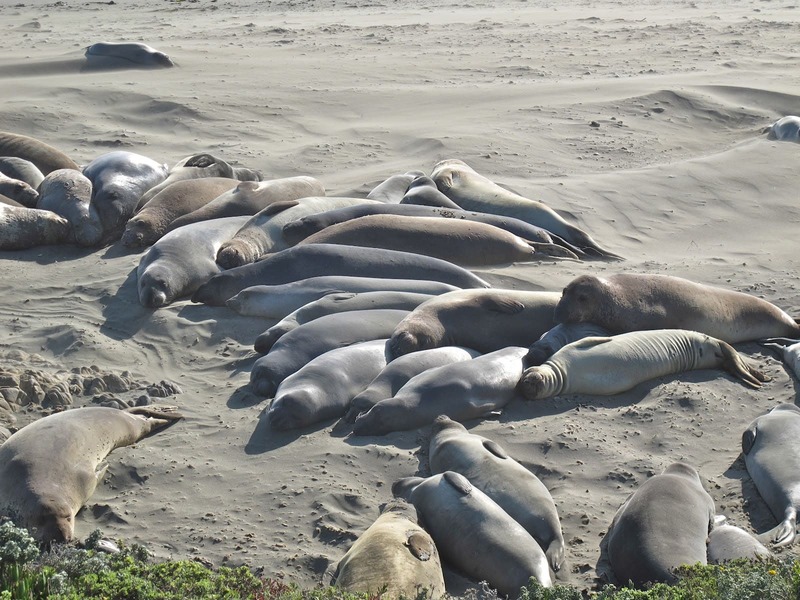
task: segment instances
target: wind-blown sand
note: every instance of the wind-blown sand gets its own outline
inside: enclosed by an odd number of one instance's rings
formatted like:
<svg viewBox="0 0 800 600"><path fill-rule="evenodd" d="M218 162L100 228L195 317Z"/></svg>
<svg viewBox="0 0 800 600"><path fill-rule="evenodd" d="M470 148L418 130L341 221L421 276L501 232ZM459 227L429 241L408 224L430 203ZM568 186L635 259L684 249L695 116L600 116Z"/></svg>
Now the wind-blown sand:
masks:
<svg viewBox="0 0 800 600"><path fill-rule="evenodd" d="M112 149L130 150L170 164L202 150L275 177L310 175L325 183L329 195L364 194L385 177L412 169L428 171L442 158L461 158L480 172L558 210L626 261L518 265L477 273L498 286L557 291L579 273L662 272L754 294L800 316L798 238L800 145L768 140L761 130L783 115L800 114L800 8L781 2L584 2L568 9L546 0L459 3L415 0L399 2L152 0L112 3L26 2L0 6L4 34L0 40L0 129L40 138L83 164ZM129 370L136 380L177 382L184 394L165 400L178 405L187 419L133 447L113 451L107 476L76 521L81 538L100 526L106 535L144 544L159 558L199 557L215 565L245 563L308 586L329 582L330 573L351 542L376 518L396 478L427 472L427 430L349 439L348 428L327 424L298 432L275 433L264 419L267 403L246 393L254 337L274 322L182 301L154 312L139 305L134 274L140 257L117 244L97 251L53 246L0 254L1 350L34 353L65 368L93 365L115 372ZM471 431L497 440L551 489L562 521L569 561L558 580L584 587L593 586L601 536L624 499L646 479L677 459L695 464L720 513L751 531L763 532L776 524L746 473L740 454L740 435L752 419L780 402L796 402L796 381L773 355L753 343L737 346L774 380L755 392L717 370L657 379L613 398L574 396L534 403L514 402L497 418L467 424ZM143 41L171 55L176 69L81 72L83 49L96 41ZM449 574L450 593L463 593L469 582ZM19 412L20 426L41 413Z"/></svg>

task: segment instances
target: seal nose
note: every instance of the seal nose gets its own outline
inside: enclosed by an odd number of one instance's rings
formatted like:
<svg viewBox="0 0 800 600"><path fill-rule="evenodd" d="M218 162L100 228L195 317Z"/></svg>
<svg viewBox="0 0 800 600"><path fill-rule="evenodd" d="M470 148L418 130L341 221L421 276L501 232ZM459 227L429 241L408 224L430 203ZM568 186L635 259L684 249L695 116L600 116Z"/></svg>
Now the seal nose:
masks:
<svg viewBox="0 0 800 600"><path fill-rule="evenodd" d="M417 350L417 341L414 335L406 331L393 334L389 342L389 346L392 357L396 358L403 355Z"/></svg>
<svg viewBox="0 0 800 600"><path fill-rule="evenodd" d="M538 400L545 397L544 390L544 379L538 367L533 367L524 371L521 379L519 383L519 387L525 399L530 400Z"/></svg>

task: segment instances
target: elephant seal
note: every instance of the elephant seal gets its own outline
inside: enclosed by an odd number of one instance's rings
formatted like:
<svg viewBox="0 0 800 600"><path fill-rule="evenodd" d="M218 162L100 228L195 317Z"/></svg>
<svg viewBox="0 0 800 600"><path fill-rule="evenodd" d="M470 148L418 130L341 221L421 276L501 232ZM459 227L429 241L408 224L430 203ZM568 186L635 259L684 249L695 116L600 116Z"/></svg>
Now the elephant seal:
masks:
<svg viewBox="0 0 800 600"><path fill-rule="evenodd" d="M408 311L390 310L371 310L336 314L323 317L299 327L278 340L266 355L258 359L253 366L250 376L250 384L255 393L271 398L279 385L289 376L318 356L333 349L351 345L356 343L386 338L397 323L406 315ZM261 351L258 340L256 340L256 351Z"/></svg>
<svg viewBox="0 0 800 600"><path fill-rule="evenodd" d="M555 292L534 292L499 289L485 290L459 290L440 295L422 304L400 323L391 337L392 352L395 357L414 351L442 346L464 346L486 353L508 346L526 346L555 325L552 314L560 296Z"/></svg>
<svg viewBox="0 0 800 600"><path fill-rule="evenodd" d="M584 231L568 222L552 209L543 203L523 197L500 186L483 176L461 161L452 159L439 162L434 168L430 178L436 183L439 190L463 209L514 217L544 228L584 251L602 258L621 259L621 257L601 247Z"/></svg>
<svg viewBox="0 0 800 600"><path fill-rule="evenodd" d="M379 402L385 399L392 398L413 377L428 370L442 366L459 362L468 361L480 355L478 351L453 345L410 353L392 360L374 379L364 390L354 397L344 420L353 423L358 415L366 412Z"/></svg>
<svg viewBox="0 0 800 600"><path fill-rule="evenodd" d="M800 142L800 117L796 116L786 116L776 121L769 129L768 139L783 141Z"/></svg>
<svg viewBox="0 0 800 600"><path fill-rule="evenodd" d="M71 234L71 227L67 220L51 211L24 207L18 207L0 203L0 250L20 250L43 245L55 245L69 242Z"/></svg>
<svg viewBox="0 0 800 600"><path fill-rule="evenodd" d="M485 581L502 595L515 599L532 576L543 586L551 588L552 582L546 556L534 538L496 503L461 474L451 471L425 478L414 477L398 480L392 487L393 494L408 498L412 502L420 516L420 523L428 530L444 560L475 581Z"/></svg>
<svg viewBox="0 0 800 600"><path fill-rule="evenodd" d="M7 206L26 208L18 202L1 194L0 195L0 204L3 204Z"/></svg>
<svg viewBox="0 0 800 600"><path fill-rule="evenodd" d="M278 430L287 430L305 427L330 419L339 418L345 414L352 398L366 387L388 363L387 339L378 339L332 349L318 356L284 379L278 387L268 413L271 428Z"/></svg>
<svg viewBox="0 0 800 600"><path fill-rule="evenodd" d="M100 244L103 237L103 227L98 212L91 203L92 191L92 185L88 178L78 171L70 169L58 169L48 174L41 183L40 192L37 208L51 211L67 219L72 232L72 241L80 246L91 247Z"/></svg>
<svg viewBox="0 0 800 600"><path fill-rule="evenodd" d="M132 216L142 194L165 179L167 175L167 166L141 155L125 151L115 151L100 156L87 165L83 173L93 184L92 203L100 216L106 241L111 241L120 236L128 219Z"/></svg>
<svg viewBox="0 0 800 600"><path fill-rule="evenodd" d="M752 560L771 557L772 553L753 536L741 528L728 524L725 516L716 514L713 528L708 536L707 545L707 561L712 564L718 564L733 560L746 559Z"/></svg>
<svg viewBox="0 0 800 600"><path fill-rule="evenodd" d="M800 325L781 309L766 301L748 294L702 284L674 276L643 274L617 274L601 277L584 274L566 285L554 315L557 322L592 322L606 329L612 334L651 329L685 329L702 332L731 344L771 337L800 337Z"/></svg>
<svg viewBox="0 0 800 600"><path fill-rule="evenodd" d="M0 172L10 178L25 182L34 189L37 189L44 178L44 174L31 162L27 160L13 156L0 156Z"/></svg>
<svg viewBox="0 0 800 600"><path fill-rule="evenodd" d="M357 198L350 198L315 196L308 196L305 191L310 191L310 184L297 186L297 193L293 193L294 198L288 198L284 201L273 203L253 216L249 222L235 238L221 248L217 258L220 265L227 269L255 262L266 254L280 251L289 247L283 238L282 229L285 224L302 216L334 208L372 202L376 201ZM321 186L317 183L314 187Z"/></svg>
<svg viewBox="0 0 800 600"><path fill-rule="evenodd" d="M463 475L475 486L491 498L531 534L545 552L551 568L556 572L561 568L565 555L565 547L558 514L550 492L534 474L507 454L499 444L482 436L469 433L464 426L441 414L433 423L428 455L431 472L435 474L447 471L454 471Z"/></svg>
<svg viewBox="0 0 800 600"><path fill-rule="evenodd" d="M151 433L174 422L182 417L169 407L141 407L124 410L101 407L87 407L55 413L40 419L14 433L0 448L0 513L11 517L16 524L28 528L39 541L46 543L67 541L73 538L75 515L92 494L106 473L107 465L100 466L107 455L116 448L134 444Z"/></svg>
<svg viewBox="0 0 800 600"><path fill-rule="evenodd" d="M570 394L613 395L629 390L644 381L689 370L721 368L751 387L758 388L768 377L746 363L736 350L727 343L698 332L679 329L667 329L633 332L610 337L588 337L563 347L541 365L526 369L519 383L523 396L529 400L539 400Z"/></svg>
<svg viewBox="0 0 800 600"><path fill-rule="evenodd" d="M436 281L464 288L489 288L489 284L467 270L442 260L416 254L389 250L327 244L312 244L285 249L257 262L228 270L214 277L197 291L192 300L214 306L221 306L229 299L244 289L254 285L272 285L324 275L335 275L397 279L415 279Z"/></svg>
<svg viewBox="0 0 800 600"><path fill-rule="evenodd" d="M80 170L79 166L65 154L51 146L34 138L9 132L0 132L0 157L17 157L31 162L44 176L54 170L66 168Z"/></svg>
<svg viewBox="0 0 800 600"><path fill-rule="evenodd" d="M446 592L441 563L437 549L430 535L418 524L410 504L394 501L385 507L378 518L353 544L337 565L331 585L348 592L366 594L371 597L377 594L396 600L422 597L436 599L443 597Z"/></svg>
<svg viewBox="0 0 800 600"><path fill-rule="evenodd" d="M372 436L383 435L395 431L415 429L432 423L439 415L444 414L454 420L461 421L482 417L503 407L517 396L516 388L523 369L522 359L527 350L520 347L509 347L474 358L469 361L458 362L427 370L411 378L393 397L379 401L370 409L356 418L353 430L355 436L368 435Z"/></svg>
<svg viewBox="0 0 800 600"><path fill-rule="evenodd" d="M639 588L648 582L676 583L677 578L673 572L679 565L700 563L706 565L706 539L713 526L715 510L713 500L703 487L697 469L685 463L677 462L667 467L663 472L648 479L626 501L617 512L601 545L601 553L606 553L610 569L621 585L631 582Z"/></svg>
<svg viewBox="0 0 800 600"><path fill-rule="evenodd" d="M256 285L243 289L224 304L241 315L266 317L274 319L281 319L304 306L331 294L349 293L389 292L394 291L430 295L435 295L460 289L451 285L429 280L407 279L382 279L371 277L334 276L319 276L277 285Z"/></svg>
<svg viewBox="0 0 800 600"><path fill-rule="evenodd" d="M99 42L86 47L85 56L89 65L96 68L130 67L161 68L169 68L175 66L172 60L164 53L142 43L118 42Z"/></svg>
<svg viewBox="0 0 800 600"><path fill-rule="evenodd" d="M435 217L417 217L387 214L366 216L327 227L301 241L300 245L319 243L351 245L410 252L434 257L465 267L480 267L548 259L553 259L548 253L540 252L535 242L528 242L502 229L484 223Z"/></svg>
<svg viewBox="0 0 800 600"><path fill-rule="evenodd" d="M168 233L154 244L142 257L137 268L138 291L141 304L146 307L157 308L167 305L177 299L190 295L200 286L221 271L215 261L216 252L222 243L231 238L246 221L248 217L230 217L188 225Z"/></svg>
<svg viewBox="0 0 800 600"><path fill-rule="evenodd" d="M797 533L797 512L800 507L800 409L792 404L780 404L766 414L759 417L752 422L742 435L742 448L747 469L760 494L774 515L780 522L777 527L761 535L777 546L789 545L794 541Z"/></svg>
<svg viewBox="0 0 800 600"><path fill-rule="evenodd" d="M410 171L403 174L399 174L393 175L372 189L366 199L374 200L385 203L391 203L396 204L400 202L408 188L415 178L424 174L419 171Z"/></svg>
<svg viewBox="0 0 800 600"><path fill-rule="evenodd" d="M556 352L568 344L589 337L609 337L608 331L591 323L561 323L546 332L535 342L531 345L525 359L526 367L538 366L542 364Z"/></svg>
<svg viewBox="0 0 800 600"><path fill-rule="evenodd" d="M795 376L796 378L800 379L800 340L796 339L780 338L768 338L758 343L762 346L770 348L777 352L780 357Z"/></svg>
<svg viewBox="0 0 800 600"><path fill-rule="evenodd" d="M205 177L203 178L177 181L161 190L149 201L127 222L122 237L122 244L128 247L147 247L154 243L169 231L177 229L176 222L189 213L210 203L221 195L240 184L237 180L219 177Z"/></svg>
<svg viewBox="0 0 800 600"><path fill-rule="evenodd" d="M30 208L35 208L37 204L39 196L39 192L35 189L25 182L8 176L0 172L0 194L13 200L23 206Z"/></svg>
<svg viewBox="0 0 800 600"><path fill-rule="evenodd" d="M438 190L435 182L427 176L423 176L415 179L408 188L405 194L401 199L400 204L422 205L424 206L439 207L460 210L460 206L452 201L448 197Z"/></svg>

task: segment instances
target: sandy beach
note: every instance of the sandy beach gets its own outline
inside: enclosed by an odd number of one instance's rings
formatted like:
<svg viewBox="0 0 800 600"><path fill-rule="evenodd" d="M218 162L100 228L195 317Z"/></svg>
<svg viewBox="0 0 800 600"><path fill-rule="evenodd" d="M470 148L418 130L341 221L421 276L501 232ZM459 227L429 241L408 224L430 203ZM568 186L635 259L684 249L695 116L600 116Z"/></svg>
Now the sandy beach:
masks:
<svg viewBox="0 0 800 600"><path fill-rule="evenodd" d="M800 7L787 3L638 0L582 2L565 7L549 0L340 2L336 0L55 2L28 1L0 6L5 35L0 40L0 130L32 136L59 148L82 166L112 149L136 152L170 165L203 151L274 178L309 174L324 183L328 195L364 195L389 175L414 169L428 173L438 160L457 157L494 180L548 204L625 261L532 263L474 271L496 287L558 291L580 273L664 273L757 295L800 317L799 261L795 239L800 218L800 144L768 140L763 130L780 117L800 113ZM162 401L177 405L186 418L169 429L110 455L107 476L76 520L78 538L100 527L106 536L143 544L159 559L197 558L212 566L248 564L263 574L313 586L328 583L338 560L392 498L391 483L402 477L427 473L428 428L378 437L349 437L349 427L330 423L284 434L272 430L264 417L268 402L247 391L255 337L275 322L181 300L157 311L141 306L136 292L136 268L141 256L118 243L99 249L56 246L0 253L0 367L58 370L94 366L105 372L129 372L137 382L175 381L183 392ZM468 429L498 442L547 484L557 505L567 546L567 563L557 581L589 589L595 585L599 543L618 507L644 480L678 459L696 466L721 515L757 534L776 525L748 476L741 455L741 435L752 419L781 402L796 403L797 381L774 354L751 342L736 347L773 380L754 391L720 371L705 370L657 379L616 397L570 396L534 403L514 400L498 418L468 422ZM141 41L170 54L175 69L82 71L84 48L98 41ZM448 592L461 596L475 584L449 571ZM40 407L16 411L16 428L42 415ZM31 364L19 352L42 357Z"/></svg>

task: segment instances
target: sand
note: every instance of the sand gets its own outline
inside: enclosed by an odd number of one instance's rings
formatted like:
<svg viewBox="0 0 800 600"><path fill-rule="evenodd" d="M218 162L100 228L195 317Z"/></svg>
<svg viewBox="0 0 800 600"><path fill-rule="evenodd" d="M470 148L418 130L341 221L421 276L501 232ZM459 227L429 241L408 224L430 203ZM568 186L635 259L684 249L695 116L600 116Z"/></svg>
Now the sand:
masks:
<svg viewBox="0 0 800 600"><path fill-rule="evenodd" d="M460 158L495 180L552 206L626 261L519 265L477 272L494 284L519 289L558 290L580 273L661 272L754 294L800 316L796 238L800 211L800 145L768 140L762 130L783 115L800 113L800 80L795 76L800 50L800 9L792 3L637 0L570 3L569 9L548 0L455 3L444 1L222 1L26 2L0 5L4 34L0 40L0 130L31 135L59 148L81 164L114 149L131 150L170 164L202 150L273 177L311 175L324 183L329 195L364 194L391 173L430 168L443 158ZM427 470L427 430L355 439L330 423L297 432L274 433L264 419L267 402L246 393L253 340L274 322L181 301L155 312L141 307L135 291L135 269L140 257L117 244L98 250L47 246L0 256L2 357L21 350L67 370L89 365L149 382L174 380L184 392L163 401L178 405L187 419L133 447L113 451L107 476L76 521L81 538L99 526L109 536L143 544L158 558L194 557L216 566L245 564L308 586L327 583L338 559L391 498L391 482ZM740 453L740 435L752 419L780 402L796 402L796 380L771 353L752 343L737 347L774 379L757 392L715 370L661 378L614 397L571 396L537 403L512 402L499 418L467 423L472 431L498 441L550 487L562 521L569 560L558 579L587 589L594 586L600 541L618 507L644 480L678 459L696 465L720 512L750 531L763 532L776 523L747 476ZM172 69L81 72L83 48L97 41L143 41L169 54L178 66ZM460 595L473 584L450 573L449 592ZM42 414L33 409L17 414L17 427Z"/></svg>

